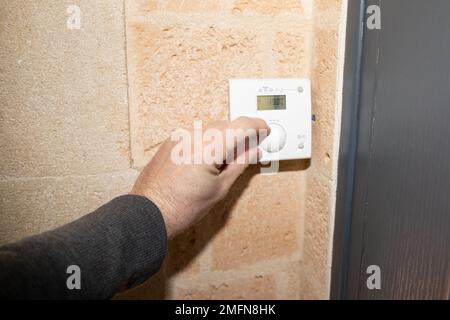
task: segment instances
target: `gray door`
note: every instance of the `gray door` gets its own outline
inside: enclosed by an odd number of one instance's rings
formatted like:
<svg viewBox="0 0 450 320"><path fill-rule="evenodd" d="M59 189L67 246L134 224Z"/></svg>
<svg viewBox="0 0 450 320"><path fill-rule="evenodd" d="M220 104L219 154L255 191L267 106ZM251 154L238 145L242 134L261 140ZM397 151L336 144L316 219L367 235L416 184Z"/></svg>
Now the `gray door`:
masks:
<svg viewBox="0 0 450 320"><path fill-rule="evenodd" d="M450 0L381 0L360 2L351 1L349 20L358 16L363 20L367 18L365 8L370 5L379 5L381 9L381 30L358 29L358 24L349 22L354 32L364 34L359 47L357 35L349 40L347 58L359 62L352 69L353 74L345 75L353 82L345 88L353 92L345 101L353 106L343 111L352 113L343 120L343 143L340 166L345 174L339 174L339 198L337 211L335 262L333 266L333 297L356 299L448 299L450 290ZM379 266L381 273L381 289L368 289L367 284L367 268L372 265ZM346 67L348 74L351 63Z"/></svg>

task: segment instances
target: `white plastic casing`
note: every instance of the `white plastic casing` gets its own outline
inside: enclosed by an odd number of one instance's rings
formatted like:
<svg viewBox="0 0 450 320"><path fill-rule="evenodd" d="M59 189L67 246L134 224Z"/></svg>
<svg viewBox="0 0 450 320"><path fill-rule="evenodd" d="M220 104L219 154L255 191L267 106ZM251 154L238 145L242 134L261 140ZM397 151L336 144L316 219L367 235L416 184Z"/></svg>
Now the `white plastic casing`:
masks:
<svg viewBox="0 0 450 320"><path fill-rule="evenodd" d="M253 117L257 117L265 120L271 128L271 133L261 145L262 155L261 162L284 160L305 159L311 158L311 88L309 79L234 79L229 81L230 89L230 95L229 99L230 107L230 121L242 116ZM286 108L275 110L258 110L258 96L286 96Z"/></svg>

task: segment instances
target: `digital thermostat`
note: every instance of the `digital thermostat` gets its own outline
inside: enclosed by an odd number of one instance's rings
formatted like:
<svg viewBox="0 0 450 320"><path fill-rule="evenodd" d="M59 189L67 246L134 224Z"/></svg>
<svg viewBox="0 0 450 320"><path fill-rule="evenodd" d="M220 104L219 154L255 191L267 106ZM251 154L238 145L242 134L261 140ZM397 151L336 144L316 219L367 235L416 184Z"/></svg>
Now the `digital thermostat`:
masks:
<svg viewBox="0 0 450 320"><path fill-rule="evenodd" d="M309 79L234 79L229 82L230 88L230 121L242 116L261 118L265 120L271 128L271 133L260 145L262 152L261 162L282 160L305 159L311 158L311 88Z"/></svg>

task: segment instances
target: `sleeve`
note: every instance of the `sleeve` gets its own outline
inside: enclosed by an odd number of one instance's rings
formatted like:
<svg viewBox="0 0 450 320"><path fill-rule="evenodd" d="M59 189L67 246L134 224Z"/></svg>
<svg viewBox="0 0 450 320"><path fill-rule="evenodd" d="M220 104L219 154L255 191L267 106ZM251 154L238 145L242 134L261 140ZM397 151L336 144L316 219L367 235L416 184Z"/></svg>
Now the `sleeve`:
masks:
<svg viewBox="0 0 450 320"><path fill-rule="evenodd" d="M0 298L7 299L104 299L111 298L114 294L139 284L159 270L167 250L167 234L163 218L159 209L151 201L144 197L131 195L126 195L117 198L99 208L95 211L71 223L49 232L26 238L18 242L0 247Z"/></svg>

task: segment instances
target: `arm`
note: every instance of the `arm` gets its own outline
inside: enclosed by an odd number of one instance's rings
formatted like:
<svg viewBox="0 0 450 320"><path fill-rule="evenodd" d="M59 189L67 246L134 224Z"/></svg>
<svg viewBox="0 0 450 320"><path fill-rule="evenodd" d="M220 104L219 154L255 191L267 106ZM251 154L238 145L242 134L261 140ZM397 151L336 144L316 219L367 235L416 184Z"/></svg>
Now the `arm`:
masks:
<svg viewBox="0 0 450 320"><path fill-rule="evenodd" d="M225 197L232 185L250 163L254 163L258 154L256 145L247 143L253 139L259 140L261 133L264 137L269 130L266 123L261 119L239 118L232 122L224 121L213 124L205 128L217 130L222 133L222 150L219 149L212 163L178 164L172 160L172 152L178 143L169 140L165 141L151 161L140 174L130 195L117 198L88 215L76 221L55 230L31 237L15 243L0 247L0 298L18 298L101 299L110 298L116 293L132 287L142 282L159 269L166 253L167 238L171 238L182 232L202 218L212 206ZM70 274L66 273L68 266L77 265L81 271L81 290L68 290L66 282ZM228 129L238 132L229 145L226 140ZM202 145L208 147L208 141Z"/></svg>
<svg viewBox="0 0 450 320"><path fill-rule="evenodd" d="M167 236L163 218L158 208L145 197L128 195L117 198L78 220L49 232L27 238L15 243L0 247L0 298L13 299L106 299L125 289L141 283L159 269L166 253ZM70 274L65 272L70 265L79 265L81 273L81 290L68 290L66 282Z"/></svg>

